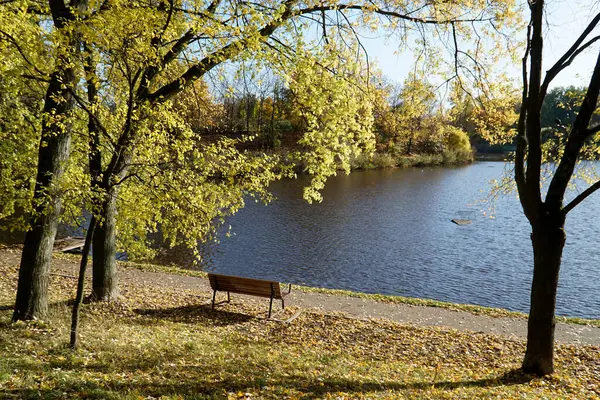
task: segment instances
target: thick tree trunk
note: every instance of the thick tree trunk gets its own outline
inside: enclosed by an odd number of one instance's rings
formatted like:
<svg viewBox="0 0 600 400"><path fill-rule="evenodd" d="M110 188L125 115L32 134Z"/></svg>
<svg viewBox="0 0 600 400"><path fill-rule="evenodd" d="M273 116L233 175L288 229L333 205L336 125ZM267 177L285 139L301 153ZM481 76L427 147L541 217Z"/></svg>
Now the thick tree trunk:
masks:
<svg viewBox="0 0 600 400"><path fill-rule="evenodd" d="M101 222L97 226L93 241L93 285L92 300L107 301L116 300L119 295L119 289L117 276L116 255L116 213L117 187L112 187L106 194L105 202L101 209Z"/></svg>
<svg viewBox="0 0 600 400"><path fill-rule="evenodd" d="M563 227L563 221L553 223L545 223L533 228L532 239L534 254L534 267L531 297L531 304L528 325L527 348L522 368L525 372L540 375L552 374L554 370L554 359L553 354L554 342L556 297L562 253L566 237Z"/></svg>
<svg viewBox="0 0 600 400"><path fill-rule="evenodd" d="M71 136L69 126L63 127L59 118L64 118L73 106L71 95L65 87L74 81L74 73L70 68L61 73L55 73L52 77L46 93L44 111L45 119L42 129L42 135L38 155L38 167L33 202L35 206L30 229L26 234L21 260L17 293L13 317L13 321L41 318L46 314L47 308L48 278L53 248L61 207L61 200L58 183L64 172L66 162L69 156Z"/></svg>
<svg viewBox="0 0 600 400"><path fill-rule="evenodd" d="M26 235L20 264L18 285L14 311L12 321L27 320L42 318L46 315L47 309L48 281L55 235L56 235L58 219L59 199L55 197L53 201L55 205L49 206L55 208L35 221L35 225Z"/></svg>

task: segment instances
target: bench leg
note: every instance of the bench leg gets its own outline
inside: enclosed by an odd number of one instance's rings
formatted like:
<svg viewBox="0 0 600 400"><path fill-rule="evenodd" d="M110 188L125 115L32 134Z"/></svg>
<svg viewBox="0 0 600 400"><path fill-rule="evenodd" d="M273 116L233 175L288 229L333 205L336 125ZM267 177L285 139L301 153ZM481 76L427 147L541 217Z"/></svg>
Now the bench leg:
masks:
<svg viewBox="0 0 600 400"><path fill-rule="evenodd" d="M269 318L271 317L272 307L273 301L273 297L270 298L270 303L268 317Z"/></svg>
<svg viewBox="0 0 600 400"><path fill-rule="evenodd" d="M227 292L227 302L230 303L230 292Z"/></svg>
<svg viewBox="0 0 600 400"><path fill-rule="evenodd" d="M282 309L286 308L285 307L284 299L283 298L281 299L282 305Z"/></svg>
<svg viewBox="0 0 600 400"><path fill-rule="evenodd" d="M213 291L212 305L212 309L214 309L215 303L216 294L216 290Z"/></svg>

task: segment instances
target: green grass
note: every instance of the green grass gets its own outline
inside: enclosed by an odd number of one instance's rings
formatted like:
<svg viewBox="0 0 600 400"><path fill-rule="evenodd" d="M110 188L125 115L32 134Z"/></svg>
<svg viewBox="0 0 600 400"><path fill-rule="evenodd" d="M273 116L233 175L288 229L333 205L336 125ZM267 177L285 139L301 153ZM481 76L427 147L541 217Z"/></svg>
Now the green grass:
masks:
<svg viewBox="0 0 600 400"><path fill-rule="evenodd" d="M405 304L419 306L434 307L467 312L476 315L485 315L493 317L506 317L523 319L527 319L528 315L525 313L498 308L487 307L478 305L454 303L428 299L414 298L399 296L365 293L334 289L317 288L302 286L296 286L300 291L322 293L334 295L363 298L385 303ZM557 322L600 327L600 320L572 317L556 316Z"/></svg>
<svg viewBox="0 0 600 400"><path fill-rule="evenodd" d="M493 317L507 317L523 319L527 319L527 314L523 313L499 308L495 308L469 304L462 304L425 299L388 295L363 293L344 290L311 287L295 285L294 290L326 294L340 296L345 296L368 299L384 303L406 304L410 305L443 308L458 311L463 311L478 315L485 315ZM158 265L146 262L119 261L119 267L130 268L150 272L159 272L173 274L206 278L207 274L202 271L183 269L173 265L172 266ZM558 316L557 319L558 322L600 327L600 320ZM80 256L69 254L54 255L62 259L66 259L72 261L78 261Z"/></svg>
<svg viewBox="0 0 600 400"><path fill-rule="evenodd" d="M399 399L560 398L585 399L599 396L600 349L586 346L557 346L557 374L542 379L524 375L517 370L524 351L524 343L493 336L436 328L419 328L382 321L363 321L334 316L305 313L290 323L264 320L264 304L233 302L211 310L207 293L122 284L124 300L117 303L84 305L79 348L74 352L66 349L70 311L64 301L72 296L73 281L53 275L51 283L52 305L49 316L43 321L16 324L0 323L0 398L89 399L223 399L227 398L290 399L334 398L339 399ZM17 270L12 267L0 270L0 320L8 322ZM282 319L296 311L290 308Z"/></svg>
<svg viewBox="0 0 600 400"><path fill-rule="evenodd" d="M473 161L473 155L470 153L463 153L452 151L447 151L440 154L415 154L411 155L399 154L395 155L390 153L382 152L378 152L369 157L364 155L357 157L351 161L351 168L354 170L366 170L373 169L392 168L396 167L401 168L418 167L441 166L457 165L469 163Z"/></svg>

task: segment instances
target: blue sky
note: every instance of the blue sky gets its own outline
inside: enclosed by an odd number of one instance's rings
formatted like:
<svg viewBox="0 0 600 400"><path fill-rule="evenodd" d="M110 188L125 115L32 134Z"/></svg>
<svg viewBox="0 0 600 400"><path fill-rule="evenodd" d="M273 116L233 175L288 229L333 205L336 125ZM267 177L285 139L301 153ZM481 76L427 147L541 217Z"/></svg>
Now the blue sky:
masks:
<svg viewBox="0 0 600 400"><path fill-rule="evenodd" d="M544 70L549 69L552 65L572 44L581 33L596 13L600 12L600 6L595 5L593 1L573 1L559 0L547 2L546 17L547 22L544 46ZM376 60L379 67L389 79L398 82L402 82L410 69L412 62L412 54L405 52L393 54L399 45L391 40L386 42L383 38L373 34L371 39L364 38L363 42L369 54L370 60ZM586 85L598 55L599 46L592 46L592 48L580 55L576 61L553 81L552 87L573 85L580 86ZM515 66L507 72L519 82L520 72L519 67ZM599 29L590 36L599 35Z"/></svg>

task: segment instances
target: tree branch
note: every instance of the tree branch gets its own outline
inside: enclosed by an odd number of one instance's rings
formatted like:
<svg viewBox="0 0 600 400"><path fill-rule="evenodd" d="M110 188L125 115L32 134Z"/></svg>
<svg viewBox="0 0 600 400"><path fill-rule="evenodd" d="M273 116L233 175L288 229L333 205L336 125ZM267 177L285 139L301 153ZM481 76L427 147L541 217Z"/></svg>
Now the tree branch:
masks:
<svg viewBox="0 0 600 400"><path fill-rule="evenodd" d="M84 112L86 112L90 118L92 118L96 125L98 127L111 143L114 147L114 143L111 142L111 138L108 132L96 115L93 113L85 103L85 101L79 96L77 94L73 89L69 88L68 90Z"/></svg>
<svg viewBox="0 0 600 400"><path fill-rule="evenodd" d="M519 199L522 205L525 215L529 218L533 211L527 196L525 170L525 156L527 149L527 143L525 130L525 126L527 111L528 87L528 80L527 65L529 53L531 49L531 34L532 28L530 23L527 30L527 37L526 50L522 60L522 74L523 86L522 99L517 127L517 138L515 158L515 179L519 195Z"/></svg>
<svg viewBox="0 0 600 400"><path fill-rule="evenodd" d="M600 124L592 128L590 128L587 130L586 137L590 137L594 135L599 132L600 132Z"/></svg>
<svg viewBox="0 0 600 400"><path fill-rule="evenodd" d="M395 11L386 10L370 5L335 4L333 5L322 5L300 9L295 12L294 15L298 15L316 12L327 11L357 10L368 11L381 15L388 16L415 23L425 24L446 25L453 23L487 22L492 21L492 18L449 19L443 20L413 17L407 14L403 14Z"/></svg>
<svg viewBox="0 0 600 400"><path fill-rule="evenodd" d="M533 208L542 203L540 182L542 158L540 117L542 100L540 93L542 72L543 26L543 18L544 0L538 0L529 4L531 11L531 24L532 30L531 35L529 56L530 60L529 88L526 103L525 136L527 140L527 167L525 173L526 184L523 192L528 203Z"/></svg>
<svg viewBox="0 0 600 400"><path fill-rule="evenodd" d="M563 155L548 189L546 198L546 202L555 206L561 206L567 186L572 176L580 152L586 140L593 130L588 129L589 124L595 110L600 92L600 51L599 53L587 91L568 138Z"/></svg>
<svg viewBox="0 0 600 400"><path fill-rule="evenodd" d="M250 42L252 38L246 37L233 42L210 54L189 68L183 75L158 89L155 92L145 95L144 98L152 103L165 101L180 92L188 85L224 61L231 59L241 53L247 46ZM284 4L285 8L282 14L276 17L262 28L258 32L259 37L264 39L268 37L287 20L293 16L291 7L296 0L287 0Z"/></svg>
<svg viewBox="0 0 600 400"><path fill-rule="evenodd" d="M600 12L593 19L571 47L565 53L547 72L541 90L541 94L544 96L551 81L565 68L570 65L574 58L600 38L598 36L589 41L585 45L580 47L581 44L585 39L593 30L600 21Z"/></svg>
<svg viewBox="0 0 600 400"><path fill-rule="evenodd" d="M288 0L283 3L284 9L281 15L275 17L258 31L259 38L263 39L269 36L289 19L306 14L327 11L358 10L367 11L420 24L447 24L481 22L491 21L492 18L449 19L445 20L430 19L414 17L394 11L385 10L369 5L338 4L334 5L320 5L296 10L292 10L292 6L299 0ZM151 102L162 102L172 97L181 91L191 82L197 79L225 60L229 60L241 53L254 38L244 37L228 44L210 54L192 66L180 77L166 84L152 93L144 93L145 99Z"/></svg>
<svg viewBox="0 0 600 400"><path fill-rule="evenodd" d="M600 181L598 181L589 187L584 191L578 195L561 210L563 216L566 216L568 212L569 212L573 209L588 197L600 188Z"/></svg>
<svg viewBox="0 0 600 400"><path fill-rule="evenodd" d="M4 35L8 40L9 42L13 44L25 62L31 66L36 72L44 78L49 80L49 75L38 68L28 57L17 41L13 36L6 32L0 30L0 34Z"/></svg>

